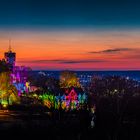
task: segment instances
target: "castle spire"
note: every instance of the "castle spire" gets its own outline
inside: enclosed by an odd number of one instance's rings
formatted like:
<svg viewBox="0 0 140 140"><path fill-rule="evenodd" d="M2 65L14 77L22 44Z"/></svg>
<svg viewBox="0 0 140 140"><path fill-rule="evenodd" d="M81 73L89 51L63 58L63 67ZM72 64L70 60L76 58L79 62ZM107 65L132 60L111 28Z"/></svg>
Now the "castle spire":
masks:
<svg viewBox="0 0 140 140"><path fill-rule="evenodd" d="M9 39L9 52L13 51L12 50L11 45L11 39Z"/></svg>

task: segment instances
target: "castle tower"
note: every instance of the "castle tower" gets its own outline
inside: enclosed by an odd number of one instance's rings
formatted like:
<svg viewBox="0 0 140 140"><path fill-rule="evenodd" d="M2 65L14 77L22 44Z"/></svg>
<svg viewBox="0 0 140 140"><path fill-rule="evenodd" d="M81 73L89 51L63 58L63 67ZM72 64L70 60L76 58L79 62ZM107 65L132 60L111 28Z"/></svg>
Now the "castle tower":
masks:
<svg viewBox="0 0 140 140"><path fill-rule="evenodd" d="M16 57L16 53L14 52L12 52L11 45L11 40L9 40L9 48L8 52L5 52L4 56L5 60L9 66L11 71L12 69L13 71L13 67L15 66Z"/></svg>

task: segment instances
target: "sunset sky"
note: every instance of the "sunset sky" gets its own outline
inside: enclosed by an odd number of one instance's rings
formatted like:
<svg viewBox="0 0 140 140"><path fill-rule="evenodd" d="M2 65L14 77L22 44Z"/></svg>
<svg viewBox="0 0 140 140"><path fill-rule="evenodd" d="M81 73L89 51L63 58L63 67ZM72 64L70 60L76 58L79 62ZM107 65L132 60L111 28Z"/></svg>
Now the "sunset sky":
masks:
<svg viewBox="0 0 140 140"><path fill-rule="evenodd" d="M65 69L80 70L139 70L140 68L140 4L139 0L12 0L0 0L0 57L2 60L4 52L8 50L9 43L9 39L11 39L12 50L17 53L17 60L16 65L21 65L28 66L36 70L61 70Z"/></svg>

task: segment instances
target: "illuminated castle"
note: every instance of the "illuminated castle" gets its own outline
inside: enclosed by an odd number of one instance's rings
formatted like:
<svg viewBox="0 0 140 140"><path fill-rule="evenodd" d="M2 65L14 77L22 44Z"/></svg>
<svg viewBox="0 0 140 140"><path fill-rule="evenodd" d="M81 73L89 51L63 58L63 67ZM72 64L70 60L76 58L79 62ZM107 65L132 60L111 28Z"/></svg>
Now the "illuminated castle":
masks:
<svg viewBox="0 0 140 140"><path fill-rule="evenodd" d="M27 67L21 66L15 66L16 58L16 53L14 52L12 52L11 47L10 40L9 43L9 51L4 53L4 56L5 60L8 65L11 72L10 79L11 77L11 84L12 84L17 88L19 96L20 95L22 95L20 94L25 92L28 93L29 91L30 85L29 87L29 82L27 82L27 77L29 69Z"/></svg>

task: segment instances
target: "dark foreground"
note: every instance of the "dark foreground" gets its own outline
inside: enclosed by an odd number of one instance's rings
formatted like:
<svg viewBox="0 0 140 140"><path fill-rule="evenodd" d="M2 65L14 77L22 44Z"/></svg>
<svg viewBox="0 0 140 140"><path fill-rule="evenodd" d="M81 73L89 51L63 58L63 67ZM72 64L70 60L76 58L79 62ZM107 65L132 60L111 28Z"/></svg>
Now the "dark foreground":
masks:
<svg viewBox="0 0 140 140"><path fill-rule="evenodd" d="M87 111L73 112L66 112L68 113L60 112L44 112L42 113L38 112L16 111L5 111L1 110L0 113L0 136L5 138L20 139L20 138L25 139L46 139L53 140L51 139L60 140L83 140L92 139L96 140L100 139L107 140L125 140L123 139L132 140L139 140L140 137L139 124L133 125L135 124L128 124L127 122L117 134L111 133L113 134L109 133L111 132L109 125L111 124L107 124L107 120L100 120L100 124L97 120L95 127L94 128L90 128L90 119L91 119ZM111 121L110 119L110 123L116 123ZM112 133L114 128L112 126Z"/></svg>
<svg viewBox="0 0 140 140"><path fill-rule="evenodd" d="M87 112L79 112L79 114L74 113L76 112L71 113L57 112L42 112L44 113L37 112L17 111L7 111L1 110L0 113L0 131L1 137L7 138L11 137L16 138L23 138L27 139L28 138L37 138L42 139L40 138L51 139L62 139L73 139L77 140L82 139L87 136L87 132L89 124L88 116ZM78 116L83 115L83 118Z"/></svg>

